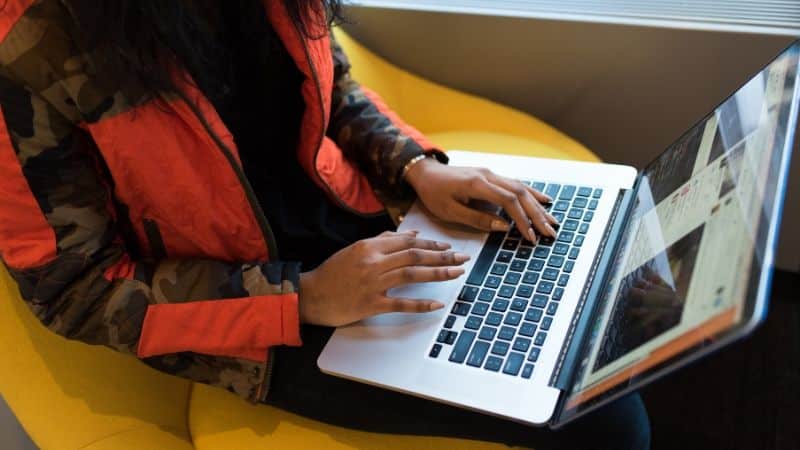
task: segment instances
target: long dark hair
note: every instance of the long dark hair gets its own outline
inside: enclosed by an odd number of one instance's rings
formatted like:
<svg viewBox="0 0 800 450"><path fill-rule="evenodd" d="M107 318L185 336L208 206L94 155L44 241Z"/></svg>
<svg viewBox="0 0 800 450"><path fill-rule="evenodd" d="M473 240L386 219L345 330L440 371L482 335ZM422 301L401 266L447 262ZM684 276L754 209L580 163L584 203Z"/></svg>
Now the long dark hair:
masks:
<svg viewBox="0 0 800 450"><path fill-rule="evenodd" d="M212 7L217 0L63 0L77 24L80 42L96 57L96 62L104 77L111 77L111 82L136 81L150 97L160 91L174 91L176 87L170 71L171 66L184 64L202 67L219 60L220 47L214 41L208 14L203 14L204 8ZM342 19L342 0L266 0L284 2L290 18L305 37L318 38L325 36L313 30L323 30ZM265 0L224 0L227 3L239 2L241 10L242 27L257 28L263 21ZM207 84L214 85L214 67L209 67ZM190 61L178 61L175 55L180 55Z"/></svg>

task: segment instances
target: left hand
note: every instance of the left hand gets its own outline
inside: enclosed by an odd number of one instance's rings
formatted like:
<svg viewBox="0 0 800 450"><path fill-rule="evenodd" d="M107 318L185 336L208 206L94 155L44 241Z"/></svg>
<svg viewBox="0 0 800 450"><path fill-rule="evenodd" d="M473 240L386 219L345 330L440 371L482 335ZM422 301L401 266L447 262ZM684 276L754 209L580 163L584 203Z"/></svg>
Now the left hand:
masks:
<svg viewBox="0 0 800 450"><path fill-rule="evenodd" d="M469 200L483 200L502 207L514 221L522 236L532 242L538 242L533 228L543 235L555 238L556 232L553 226L558 223L554 217L548 213L541 204L554 201L550 197L518 181L497 175L485 168L476 168L454 167L442 164L430 157L411 166L406 174L405 180L411 185L426 208L440 219L470 226L485 231L508 231L510 225L498 215L476 210L468 206Z"/></svg>

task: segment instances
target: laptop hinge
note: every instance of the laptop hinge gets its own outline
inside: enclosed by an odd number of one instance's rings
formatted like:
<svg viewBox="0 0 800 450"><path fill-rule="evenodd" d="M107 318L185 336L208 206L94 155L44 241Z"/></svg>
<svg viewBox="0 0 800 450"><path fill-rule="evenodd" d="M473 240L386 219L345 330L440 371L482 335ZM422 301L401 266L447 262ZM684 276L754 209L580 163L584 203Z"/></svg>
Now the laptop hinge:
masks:
<svg viewBox="0 0 800 450"><path fill-rule="evenodd" d="M596 305L601 296L601 290L605 285L610 266L618 246L623 228L626 223L637 186L633 189L620 191L616 200L610 219L606 228L576 308L549 384L549 385L565 391L571 383L572 377L582 350L584 338L589 331L590 320L593 316Z"/></svg>

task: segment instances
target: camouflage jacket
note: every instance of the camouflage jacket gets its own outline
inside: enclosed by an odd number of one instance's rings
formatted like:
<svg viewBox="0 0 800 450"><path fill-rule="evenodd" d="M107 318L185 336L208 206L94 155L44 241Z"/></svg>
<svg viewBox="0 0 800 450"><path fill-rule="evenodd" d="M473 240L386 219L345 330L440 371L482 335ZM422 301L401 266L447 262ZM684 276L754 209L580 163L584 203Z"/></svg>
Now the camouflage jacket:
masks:
<svg viewBox="0 0 800 450"><path fill-rule="evenodd" d="M271 346L300 345L297 285L299 264L280 261L270 227L242 171L233 138L209 102L191 83L183 83L177 91L152 98L134 81L113 84L97 70L95 49L82 47L72 16L61 0L6 0L0 12L0 256L16 280L23 298L45 326L60 335L135 355L154 368L199 382L222 387L254 402L263 399L268 389ZM316 184L340 205L362 215L383 212L385 199L402 194L398 175L405 162L424 152L436 152L421 134L398 119L376 95L351 79L346 56L324 29L324 39L304 39L286 13L282 1L264 1L272 25L306 79L301 88L306 107L297 158Z"/></svg>

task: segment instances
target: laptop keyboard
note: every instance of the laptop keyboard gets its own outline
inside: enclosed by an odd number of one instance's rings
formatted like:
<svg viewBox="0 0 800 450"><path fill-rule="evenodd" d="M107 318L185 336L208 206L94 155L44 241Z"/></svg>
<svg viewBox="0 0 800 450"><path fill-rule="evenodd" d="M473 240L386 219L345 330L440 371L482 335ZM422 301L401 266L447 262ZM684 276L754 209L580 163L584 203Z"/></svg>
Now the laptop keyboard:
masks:
<svg viewBox="0 0 800 450"><path fill-rule="evenodd" d="M569 280L603 191L589 187L537 182L525 182L554 199L547 209L560 223L556 239L541 237L537 246L523 238L513 224L509 232L492 232L479 255L428 356L432 358L445 358L450 362L528 379L532 376L538 358ZM508 221L508 215L501 213Z"/></svg>

